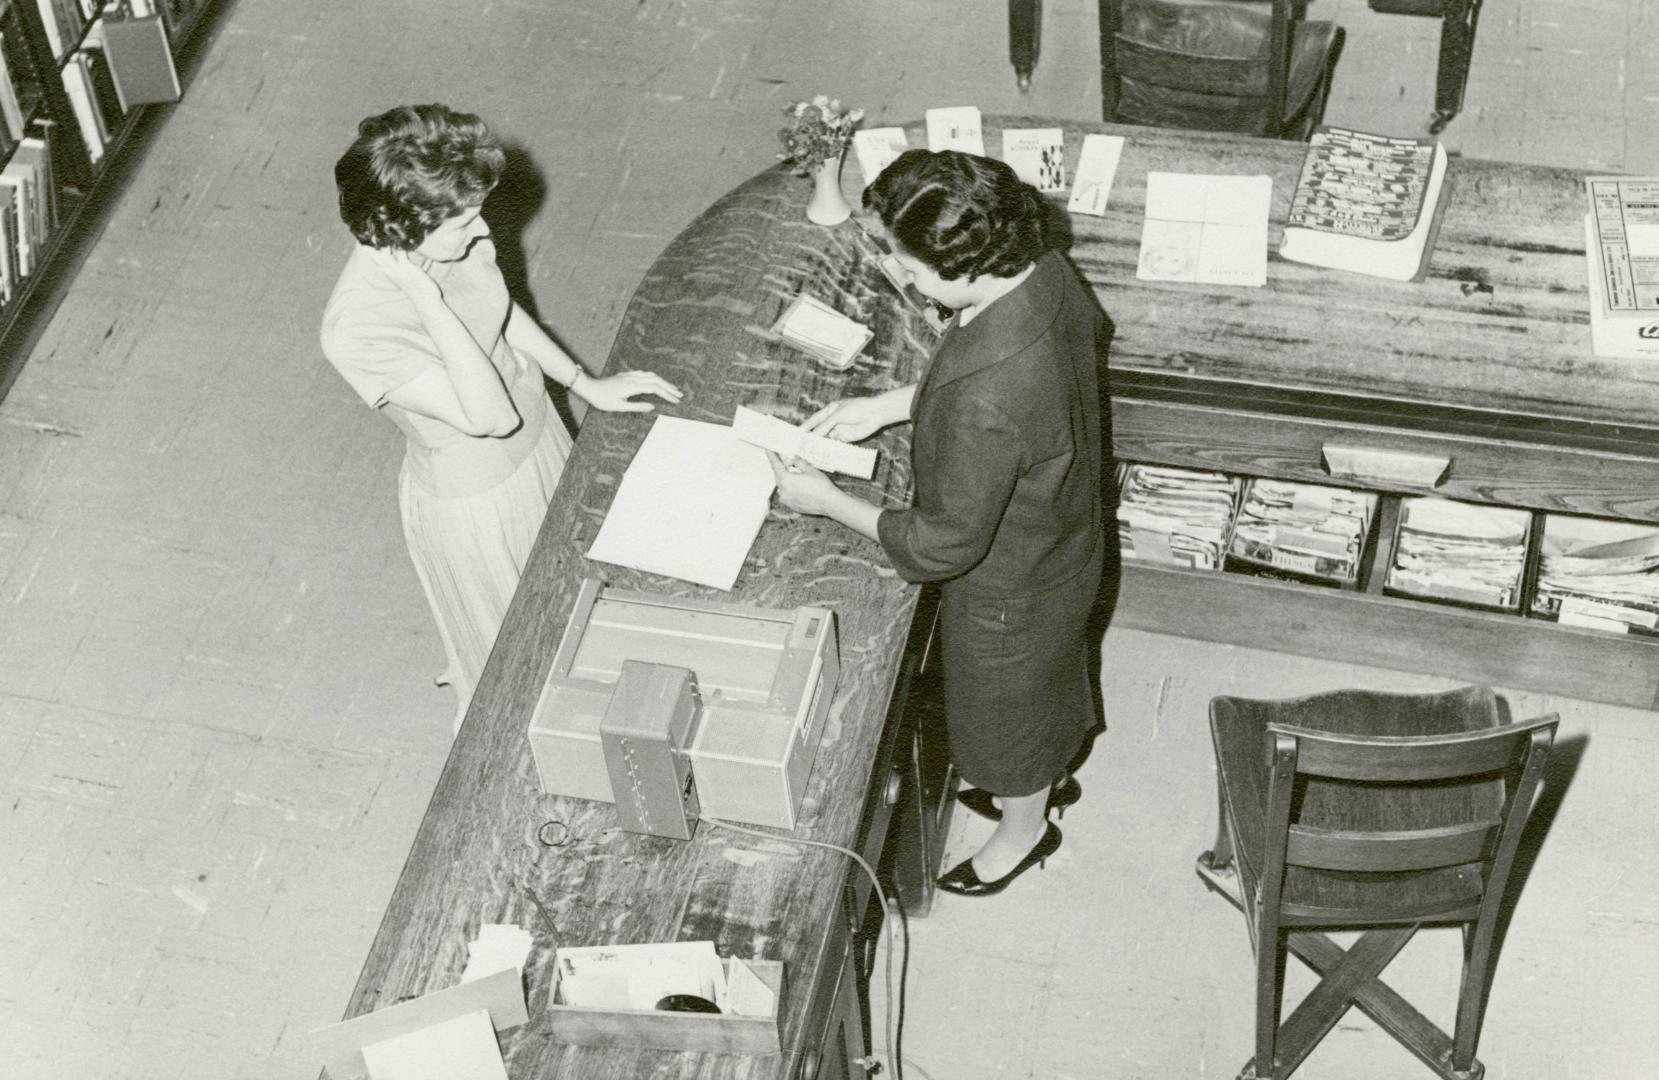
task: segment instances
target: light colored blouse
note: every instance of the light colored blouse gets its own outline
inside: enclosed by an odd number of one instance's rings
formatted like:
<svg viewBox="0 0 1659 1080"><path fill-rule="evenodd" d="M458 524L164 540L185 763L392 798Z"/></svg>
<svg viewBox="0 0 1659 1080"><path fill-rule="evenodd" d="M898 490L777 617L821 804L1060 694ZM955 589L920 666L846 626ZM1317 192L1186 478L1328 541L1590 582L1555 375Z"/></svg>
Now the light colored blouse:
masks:
<svg viewBox="0 0 1659 1080"><path fill-rule="evenodd" d="M320 340L326 357L365 402L388 416L406 435L406 471L413 483L437 497L462 497L485 491L506 479L529 455L547 422L555 422L539 366L508 344L504 336L511 303L497 263L494 242L486 237L474 243L465 259L450 263L434 263L428 272L441 289L445 304L455 313L498 372L523 422L507 437L471 436L440 420L407 410L387 400L392 392L421 374L444 365L441 354L426 331L411 297L373 260L368 247L359 244L346 262L325 309Z"/></svg>

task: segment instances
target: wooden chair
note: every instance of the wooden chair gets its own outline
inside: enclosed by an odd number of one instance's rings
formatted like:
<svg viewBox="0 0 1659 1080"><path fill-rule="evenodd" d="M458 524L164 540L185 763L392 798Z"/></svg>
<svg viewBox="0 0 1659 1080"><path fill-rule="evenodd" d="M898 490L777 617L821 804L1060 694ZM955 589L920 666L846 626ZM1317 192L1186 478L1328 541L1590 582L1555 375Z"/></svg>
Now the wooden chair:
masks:
<svg viewBox="0 0 1659 1080"><path fill-rule="evenodd" d="M1502 724L1498 701L1488 687L1475 687L1438 694L1411 695L1344 690L1281 702L1217 696L1210 707L1223 819L1217 850L1199 857L1199 875L1245 912L1256 957L1256 1051L1240 1078L1287 1078L1351 1005L1356 1005L1445 1080L1476 1080L1484 1073L1475 1053L1498 949L1495 936L1519 841L1537 793L1558 721L1554 715L1522 723ZM1453 1037L1449 1037L1376 976L1424 924L1459 924L1463 930L1463 969ZM1287 948L1320 974L1321 981L1280 1026L1282 978ZM1346 951L1323 932L1327 929L1364 930Z"/></svg>
<svg viewBox="0 0 1659 1080"><path fill-rule="evenodd" d="M1331 22L1302 19L1306 0L1271 0L1271 4L1193 0L1099 0L1104 118L1110 121L1305 139L1322 120L1332 76L1344 43L1345 31Z"/></svg>
<svg viewBox="0 0 1659 1080"><path fill-rule="evenodd" d="M1368 7L1380 13L1436 17L1442 19L1437 68L1435 108L1429 127L1430 134L1438 134L1461 111L1471 62L1481 0L1368 0Z"/></svg>

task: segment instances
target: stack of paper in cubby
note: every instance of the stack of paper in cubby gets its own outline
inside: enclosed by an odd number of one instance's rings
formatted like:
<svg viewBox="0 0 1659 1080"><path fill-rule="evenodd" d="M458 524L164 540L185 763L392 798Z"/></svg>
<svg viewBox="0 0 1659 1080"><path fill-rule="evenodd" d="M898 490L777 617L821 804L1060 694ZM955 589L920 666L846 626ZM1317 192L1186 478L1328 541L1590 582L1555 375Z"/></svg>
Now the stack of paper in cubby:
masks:
<svg viewBox="0 0 1659 1080"><path fill-rule="evenodd" d="M1132 463L1126 468L1121 487L1118 516L1121 551L1124 557L1201 569L1218 568L1238 495L1239 481L1224 474Z"/></svg>
<svg viewBox="0 0 1659 1080"><path fill-rule="evenodd" d="M1402 499L1401 518L1392 565L1386 583L1389 588L1407 594L1499 608L1517 608L1532 516L1526 510L1470 504L1432 497Z"/></svg>
<svg viewBox="0 0 1659 1080"><path fill-rule="evenodd" d="M1530 609L1533 614L1556 618L1561 623L1624 632L1634 629L1649 633L1659 630L1659 526L1551 514L1545 518L1539 581Z"/></svg>
<svg viewBox="0 0 1659 1080"><path fill-rule="evenodd" d="M1345 583L1356 580L1364 543L1378 499L1374 493L1321 485L1257 478L1246 482L1243 505L1229 542L1229 554L1244 561Z"/></svg>

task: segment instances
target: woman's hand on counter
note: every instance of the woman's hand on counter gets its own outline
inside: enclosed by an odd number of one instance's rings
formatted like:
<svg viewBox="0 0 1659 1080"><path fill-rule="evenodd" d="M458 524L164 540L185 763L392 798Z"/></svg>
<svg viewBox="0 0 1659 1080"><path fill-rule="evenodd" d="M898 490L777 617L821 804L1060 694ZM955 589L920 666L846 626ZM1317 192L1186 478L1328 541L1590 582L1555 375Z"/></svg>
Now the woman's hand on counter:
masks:
<svg viewBox="0 0 1659 1080"><path fill-rule="evenodd" d="M568 388L592 406L603 411L652 411L655 407L649 402L636 399L642 395L654 395L670 403L678 403L683 397L683 392L656 373L647 371L629 371L603 378L595 378L581 371Z"/></svg>

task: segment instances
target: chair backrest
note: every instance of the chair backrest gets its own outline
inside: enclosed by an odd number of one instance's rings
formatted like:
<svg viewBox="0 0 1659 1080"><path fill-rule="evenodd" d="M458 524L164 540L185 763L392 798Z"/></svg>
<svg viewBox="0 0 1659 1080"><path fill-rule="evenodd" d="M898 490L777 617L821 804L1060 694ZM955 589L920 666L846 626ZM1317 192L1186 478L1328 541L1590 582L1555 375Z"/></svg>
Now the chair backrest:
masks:
<svg viewBox="0 0 1659 1080"><path fill-rule="evenodd" d="M1491 690L1478 687L1441 694L1408 695L1345 691L1280 702L1218 697L1211 705L1218 756L1228 742L1233 760L1246 751L1240 742L1254 742L1253 780L1241 780L1236 767L1224 780L1259 807L1260 866L1254 867L1259 900L1300 920L1356 923L1440 918L1466 921L1484 913L1503 893L1558 723L1554 715L1521 723L1503 723Z"/></svg>
<svg viewBox="0 0 1659 1080"><path fill-rule="evenodd" d="M1196 0L1101 0L1103 19L1110 4L1117 19L1113 43L1117 84L1111 120L1195 129L1304 137L1321 118L1329 71L1341 46L1341 30L1328 23L1301 24L1299 0L1271 0L1271 4Z"/></svg>

